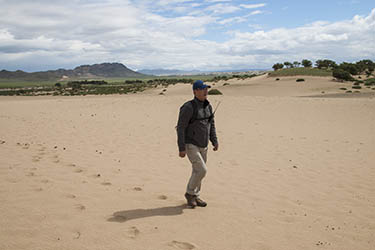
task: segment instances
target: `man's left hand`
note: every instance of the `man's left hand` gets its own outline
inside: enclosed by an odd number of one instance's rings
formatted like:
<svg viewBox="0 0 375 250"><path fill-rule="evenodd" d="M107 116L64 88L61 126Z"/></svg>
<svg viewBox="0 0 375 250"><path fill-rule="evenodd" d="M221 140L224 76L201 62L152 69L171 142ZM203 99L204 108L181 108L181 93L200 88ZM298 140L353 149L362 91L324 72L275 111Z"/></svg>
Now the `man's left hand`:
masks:
<svg viewBox="0 0 375 250"><path fill-rule="evenodd" d="M218 150L219 146L217 143L216 146L215 144L213 150L216 151Z"/></svg>

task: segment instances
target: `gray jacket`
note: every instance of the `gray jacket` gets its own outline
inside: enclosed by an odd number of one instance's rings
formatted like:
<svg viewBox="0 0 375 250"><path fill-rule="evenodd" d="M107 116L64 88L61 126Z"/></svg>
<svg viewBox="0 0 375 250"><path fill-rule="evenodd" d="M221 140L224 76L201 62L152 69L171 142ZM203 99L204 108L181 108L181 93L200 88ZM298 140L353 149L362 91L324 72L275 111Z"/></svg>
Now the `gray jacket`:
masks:
<svg viewBox="0 0 375 250"><path fill-rule="evenodd" d="M197 115L196 119L192 123L190 122L193 116L193 106L190 101L186 102L180 109L178 122L177 124L178 146L180 152L185 151L185 144L193 144L199 147L207 147L209 139L214 146L218 144L216 133L214 118L210 119L201 119L204 118L209 118L212 114L212 107L208 101L206 100L203 102L194 97L193 101L197 103Z"/></svg>

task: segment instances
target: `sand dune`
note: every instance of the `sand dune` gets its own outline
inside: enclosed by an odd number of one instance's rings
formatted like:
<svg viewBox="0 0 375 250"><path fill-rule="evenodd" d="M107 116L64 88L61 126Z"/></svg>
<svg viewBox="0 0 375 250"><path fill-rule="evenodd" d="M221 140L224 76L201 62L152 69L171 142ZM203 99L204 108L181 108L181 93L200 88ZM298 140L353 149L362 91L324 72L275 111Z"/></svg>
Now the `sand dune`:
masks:
<svg viewBox="0 0 375 250"><path fill-rule="evenodd" d="M331 249L366 250L375 249L375 190L374 147L375 101L372 94L350 98L327 98L343 91L339 87L351 88L349 84L333 82L328 78L306 77L303 83L295 82L296 77L275 79L262 76L248 80L220 82L214 85L225 95L208 97L214 106L221 101L216 117L217 130L221 149L214 153L211 146L208 157L208 173L203 183L202 196L209 204L206 208L187 209L183 195L191 169L187 159L179 159L177 150L175 126L180 105L191 98L191 86L180 84L168 87L163 96L158 94L164 89L153 89L140 94L117 96L57 97L0 97L0 249L132 249L201 249L205 250L274 249ZM371 88L360 91L371 93ZM305 97L323 95L318 98Z"/></svg>

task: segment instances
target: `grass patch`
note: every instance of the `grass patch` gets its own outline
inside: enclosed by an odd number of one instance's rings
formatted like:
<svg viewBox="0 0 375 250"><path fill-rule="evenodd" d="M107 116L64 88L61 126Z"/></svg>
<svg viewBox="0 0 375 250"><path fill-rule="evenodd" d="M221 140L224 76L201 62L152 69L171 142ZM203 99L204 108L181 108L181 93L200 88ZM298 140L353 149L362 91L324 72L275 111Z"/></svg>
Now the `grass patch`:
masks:
<svg viewBox="0 0 375 250"><path fill-rule="evenodd" d="M256 76L255 74L251 75L240 75L217 76L211 75L179 76L157 77L151 76L148 78L103 78L81 79L69 79L62 81L43 81L39 82L31 81L25 81L0 79L0 95L16 95L27 96L50 95L62 96L81 95L96 95L119 94L136 93L151 88L163 87L165 93L167 86L179 83L188 84L192 84L195 80L200 79L209 82L209 81L214 82L220 80L227 80L235 78L239 78L244 79ZM210 94L219 94L214 91ZM225 85L229 85L229 83L225 83Z"/></svg>
<svg viewBox="0 0 375 250"><path fill-rule="evenodd" d="M371 79L367 79L364 81L364 85L367 86L375 86L375 78L369 78Z"/></svg>
<svg viewBox="0 0 375 250"><path fill-rule="evenodd" d="M269 76L273 77L282 76L296 76L300 75L315 76L332 76L332 71L328 70L321 69L315 68L286 68L288 69L283 69L275 71L269 73Z"/></svg>

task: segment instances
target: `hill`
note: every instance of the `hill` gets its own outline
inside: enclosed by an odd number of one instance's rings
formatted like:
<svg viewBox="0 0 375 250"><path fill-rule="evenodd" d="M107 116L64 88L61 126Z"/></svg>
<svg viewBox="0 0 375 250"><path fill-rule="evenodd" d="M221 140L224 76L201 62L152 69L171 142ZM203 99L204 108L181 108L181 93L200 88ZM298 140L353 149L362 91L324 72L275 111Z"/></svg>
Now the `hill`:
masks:
<svg viewBox="0 0 375 250"><path fill-rule="evenodd" d="M145 75L131 70L124 65L120 63L101 63L103 64L86 65L82 65L77 67L72 70L61 69L37 72L28 73L20 70L14 71L0 70L0 79L13 80L38 81L57 80L61 79L82 78L98 78L121 77L141 77Z"/></svg>
<svg viewBox="0 0 375 250"><path fill-rule="evenodd" d="M300 75L315 76L332 76L332 71L328 70L321 69L315 68L285 68L287 69L282 69L268 73L270 74L268 75L273 77L280 76L296 76Z"/></svg>

